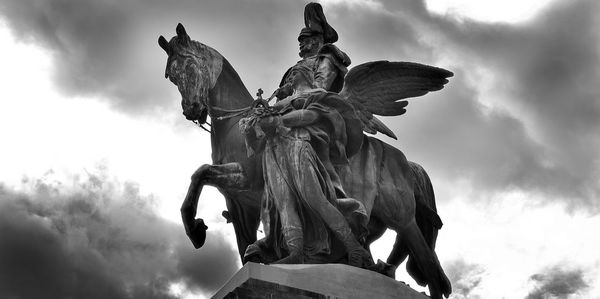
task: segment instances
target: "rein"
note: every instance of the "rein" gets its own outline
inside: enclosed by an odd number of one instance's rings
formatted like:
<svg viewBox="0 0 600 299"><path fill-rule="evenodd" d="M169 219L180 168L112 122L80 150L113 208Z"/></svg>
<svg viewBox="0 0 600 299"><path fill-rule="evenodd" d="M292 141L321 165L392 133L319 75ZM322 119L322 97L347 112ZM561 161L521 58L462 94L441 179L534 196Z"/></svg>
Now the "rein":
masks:
<svg viewBox="0 0 600 299"><path fill-rule="evenodd" d="M222 115L213 118L218 121L227 119L246 114L253 108L253 106L249 106L249 107L237 109L230 109L232 110L216 107L214 107L210 110ZM197 120L195 120L191 121L205 131L211 134L212 135L213 133L212 128L213 130L212 124L208 122L203 123L207 125L208 125L209 129L205 128L202 123L201 123Z"/></svg>
<svg viewBox="0 0 600 299"><path fill-rule="evenodd" d="M231 118L245 114L253 108L253 106L252 105L244 108L234 109L227 109L216 107L214 107L211 109L221 115L214 118L217 120L222 120Z"/></svg>
<svg viewBox="0 0 600 299"><path fill-rule="evenodd" d="M217 120L222 120L227 119L246 114L253 109L257 107L257 105L261 105L265 107L269 107L268 102L276 96L276 92L274 92L272 96L267 99L266 100L262 98L263 91L259 88L257 93L257 97L250 106L244 108L234 109L226 109L218 107L213 107L211 110L216 112L221 115L214 118Z"/></svg>
<svg viewBox="0 0 600 299"><path fill-rule="evenodd" d="M193 120L192 122L197 125L204 130L209 133L212 134L212 127L211 123L206 122L204 123L210 127L210 130L205 128L198 120Z"/></svg>
<svg viewBox="0 0 600 299"><path fill-rule="evenodd" d="M266 100L262 99L259 94L262 94L262 90L259 89L258 98L249 106L244 108L232 109L228 109L217 107L213 107L209 110L219 115L213 118L218 121L224 120L240 116L246 116L249 114L259 106L263 106L269 110L273 109L269 107L268 100L273 99L273 96ZM212 126L209 122L205 123L210 126L210 130L204 128L197 120L193 120L196 124L206 131L212 134Z"/></svg>

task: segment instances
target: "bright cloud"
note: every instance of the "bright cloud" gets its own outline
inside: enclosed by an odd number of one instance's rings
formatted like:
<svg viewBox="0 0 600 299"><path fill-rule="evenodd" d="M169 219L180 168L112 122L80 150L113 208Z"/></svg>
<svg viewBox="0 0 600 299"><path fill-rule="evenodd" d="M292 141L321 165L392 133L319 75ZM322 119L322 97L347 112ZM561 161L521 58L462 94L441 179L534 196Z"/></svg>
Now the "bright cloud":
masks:
<svg viewBox="0 0 600 299"><path fill-rule="evenodd" d="M470 19L483 22L494 22L517 23L529 20L550 4L556 0L529 0L525 1L515 0L506 0L502 1L498 0L485 1L467 0L426 0L427 8L433 12L438 14L449 15L454 17Z"/></svg>

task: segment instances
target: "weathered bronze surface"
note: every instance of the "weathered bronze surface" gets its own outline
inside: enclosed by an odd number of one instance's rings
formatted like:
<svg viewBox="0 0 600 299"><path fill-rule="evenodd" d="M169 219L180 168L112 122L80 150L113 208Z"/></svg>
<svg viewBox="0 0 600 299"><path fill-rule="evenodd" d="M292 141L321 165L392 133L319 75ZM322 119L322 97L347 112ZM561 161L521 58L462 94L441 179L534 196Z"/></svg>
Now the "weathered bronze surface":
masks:
<svg viewBox="0 0 600 299"><path fill-rule="evenodd" d="M255 102L234 69L216 50L191 39L181 24L176 27L177 36L168 41L161 36L158 43L168 54L165 76L177 85L182 96L182 106L187 119L202 125L211 117L211 140L213 164L201 166L192 176L190 186L181 208L182 218L186 232L197 249L204 244L206 226L196 216L198 199L204 185L216 186L224 196L228 211L223 213L234 226L240 255L244 261L292 263L342 262L383 272L393 273L395 268L408 257L407 271L420 285L428 285L432 298L448 297L452 289L434 251L436 238L442 223L437 214L433 189L428 176L421 166L408 160L400 150L362 132L395 135L374 115L400 115L406 112L407 98L420 96L442 88L452 73L442 69L415 63L379 61L362 64L353 68L346 74L344 60L348 56L332 44L337 38L337 33L327 24L319 4L310 3L305 12L305 27L299 35L302 60L286 72L278 90L274 94L280 101L271 107L259 97ZM396 242L387 260L392 268L383 263L374 266L369 253L361 249L381 236L388 227L397 232ZM262 240L255 240L262 210L266 237ZM315 48L306 46L306 37L317 39ZM342 87L332 87L342 77Z"/></svg>

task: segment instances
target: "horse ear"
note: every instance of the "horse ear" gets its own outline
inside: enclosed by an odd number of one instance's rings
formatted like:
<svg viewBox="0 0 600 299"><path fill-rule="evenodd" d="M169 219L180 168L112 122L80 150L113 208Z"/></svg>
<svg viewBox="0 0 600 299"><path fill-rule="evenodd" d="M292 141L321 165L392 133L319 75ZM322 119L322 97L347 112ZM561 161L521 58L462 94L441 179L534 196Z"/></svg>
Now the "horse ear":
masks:
<svg viewBox="0 0 600 299"><path fill-rule="evenodd" d="M186 36L187 36L186 30L185 30L184 26L180 23L179 22L176 28L176 32L179 37Z"/></svg>
<svg viewBox="0 0 600 299"><path fill-rule="evenodd" d="M184 27L181 23L180 23L179 22L176 28L176 32L179 40L185 44L187 44L190 40L190 38L186 31Z"/></svg>
<svg viewBox="0 0 600 299"><path fill-rule="evenodd" d="M169 45L166 39L161 35L158 40L158 43L163 50L168 54L169 54Z"/></svg>

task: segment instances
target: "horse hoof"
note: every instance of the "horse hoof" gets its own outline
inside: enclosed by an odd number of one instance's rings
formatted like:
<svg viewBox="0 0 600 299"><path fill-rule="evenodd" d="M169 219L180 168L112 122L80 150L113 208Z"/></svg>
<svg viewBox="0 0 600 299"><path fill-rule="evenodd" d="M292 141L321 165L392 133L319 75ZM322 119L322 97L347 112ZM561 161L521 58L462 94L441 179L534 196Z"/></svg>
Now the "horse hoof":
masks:
<svg viewBox="0 0 600 299"><path fill-rule="evenodd" d="M189 232L188 236L195 248L198 249L204 245L206 238L206 231L208 227L205 225L203 219L195 219L192 226L191 225L191 229Z"/></svg>

